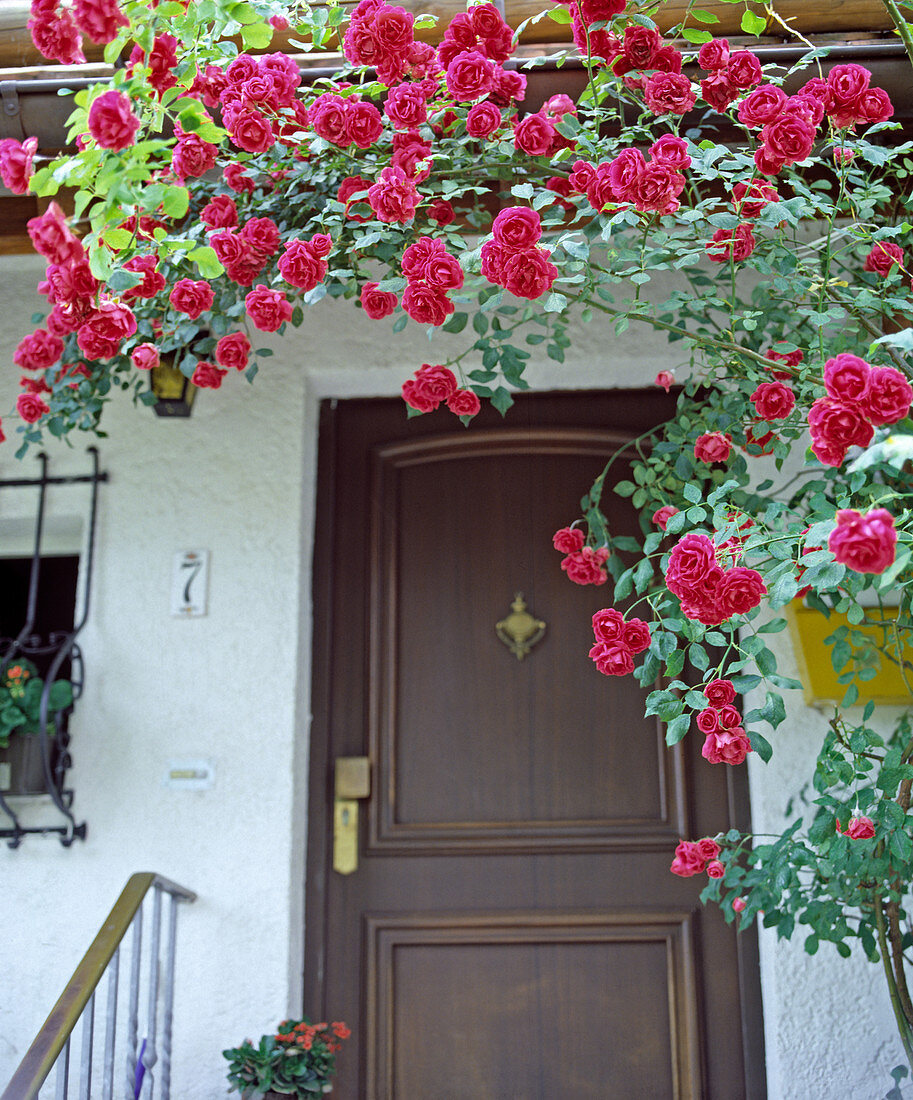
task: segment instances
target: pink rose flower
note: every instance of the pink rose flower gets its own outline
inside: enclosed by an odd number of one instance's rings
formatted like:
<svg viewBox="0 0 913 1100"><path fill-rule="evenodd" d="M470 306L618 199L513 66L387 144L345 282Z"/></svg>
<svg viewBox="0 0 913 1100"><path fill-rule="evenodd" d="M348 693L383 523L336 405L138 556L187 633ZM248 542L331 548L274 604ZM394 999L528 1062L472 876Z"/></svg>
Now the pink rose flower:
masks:
<svg viewBox="0 0 913 1100"><path fill-rule="evenodd" d="M654 381L655 384L661 387L668 393L674 381L674 375L669 371L664 370L658 373Z"/></svg>
<svg viewBox="0 0 913 1100"><path fill-rule="evenodd" d="M414 217L420 198L413 182L401 168L391 166L382 169L376 183L368 189L368 200L378 220L387 223L399 222L406 223Z"/></svg>
<svg viewBox="0 0 913 1100"><path fill-rule="evenodd" d="M205 361L198 361L190 381L198 387L216 389L220 388L227 371Z"/></svg>
<svg viewBox="0 0 913 1100"><path fill-rule="evenodd" d="M529 249L536 245L542 235L540 215L537 211L522 207L509 207L499 212L492 224L492 233L495 242L504 249L517 252Z"/></svg>
<svg viewBox="0 0 913 1100"><path fill-rule="evenodd" d="M894 561L897 538L893 516L884 508L877 508L863 515L855 510L838 510L836 514L837 525L828 538L828 546L836 560L855 572L877 574L884 572Z"/></svg>
<svg viewBox="0 0 913 1100"><path fill-rule="evenodd" d="M714 39L701 45L698 54L698 64L705 72L725 68L728 62L730 54L729 40L723 39Z"/></svg>
<svg viewBox="0 0 913 1100"><path fill-rule="evenodd" d="M863 400L863 411L873 425L880 426L897 422L909 415L913 398L913 387L900 371L892 367L871 368L868 390Z"/></svg>
<svg viewBox="0 0 913 1100"><path fill-rule="evenodd" d="M22 339L13 355L13 362L19 367L29 370L44 370L56 363L62 356L64 349L64 344L61 338L40 327Z"/></svg>
<svg viewBox="0 0 913 1100"><path fill-rule="evenodd" d="M91 104L88 115L88 127L90 133L100 147L118 151L124 149L135 143L137 131L140 125L138 118L133 114L129 98L123 93L111 90L97 97Z"/></svg>
<svg viewBox="0 0 913 1100"><path fill-rule="evenodd" d="M142 370L150 370L160 365L160 357L159 352L155 345L148 343L143 343L135 347L131 355L131 361L136 368Z"/></svg>
<svg viewBox="0 0 913 1100"><path fill-rule="evenodd" d="M688 168L692 163L687 144L685 140L673 134L663 134L650 148L650 153L653 160L660 161L674 170L678 171Z"/></svg>
<svg viewBox="0 0 913 1100"><path fill-rule="evenodd" d="M466 120L466 129L469 136L479 139L484 139L489 137L501 127L503 120L501 111L497 105L490 100L485 100L476 104L469 110Z"/></svg>
<svg viewBox="0 0 913 1100"><path fill-rule="evenodd" d="M549 262L550 251L536 248L515 253L505 259L502 271L501 285L515 296L535 300L551 287L558 274L558 269Z"/></svg>
<svg viewBox="0 0 913 1100"><path fill-rule="evenodd" d="M679 510L671 505L665 505L654 511L651 521L662 530L666 530L668 521L673 515L677 514Z"/></svg>
<svg viewBox="0 0 913 1100"><path fill-rule="evenodd" d="M395 311L399 303L398 296L394 292L379 291L377 282L367 282L361 290L360 300L363 308L368 317L374 320L378 320L390 315Z"/></svg>
<svg viewBox="0 0 913 1100"><path fill-rule="evenodd" d="M626 622L624 629L624 643L634 655L644 651L649 647L651 639L651 632L647 623L637 617Z"/></svg>
<svg viewBox="0 0 913 1100"><path fill-rule="evenodd" d="M706 872L710 878L722 878L725 873L724 865L718 860L713 860L708 863L706 867Z"/></svg>
<svg viewBox="0 0 913 1100"><path fill-rule="evenodd" d="M732 907L734 912L741 913L746 907L746 902L744 898L740 897L735 897L732 902Z"/></svg>
<svg viewBox="0 0 913 1100"><path fill-rule="evenodd" d="M202 313L211 309L214 301L214 293L209 283L204 280L195 281L185 277L177 282L170 293L169 300L172 306L192 319L197 319Z"/></svg>
<svg viewBox="0 0 913 1100"><path fill-rule="evenodd" d="M451 98L457 102L468 102L480 98L493 90L495 79L495 65L490 59L476 50L468 50L457 54L448 64L446 74L446 86Z"/></svg>
<svg viewBox="0 0 913 1100"><path fill-rule="evenodd" d="M545 156L550 153L558 135L551 120L540 114L532 114L527 116L514 126L514 139L515 147L530 156Z"/></svg>
<svg viewBox="0 0 913 1100"><path fill-rule="evenodd" d="M763 78L763 74L760 62L754 54L747 50L740 50L730 54L727 62L726 73L730 82L734 88L740 91L745 91L759 84Z"/></svg>
<svg viewBox="0 0 913 1100"><path fill-rule="evenodd" d="M711 764L724 763L735 766L742 763L751 749L750 742L743 728L739 727L732 730L723 730L707 735L702 750L702 754Z"/></svg>
<svg viewBox="0 0 913 1100"><path fill-rule="evenodd" d="M703 872L707 861L701 852L697 843L683 840L676 846L674 858L670 868L671 872L682 877L690 877Z"/></svg>
<svg viewBox="0 0 913 1100"><path fill-rule="evenodd" d="M706 463L723 462L728 458L732 448L732 441L730 436L718 431L701 434L695 442L694 450L695 456L699 461Z"/></svg>
<svg viewBox="0 0 913 1100"><path fill-rule="evenodd" d="M625 622L623 614L614 608L607 608L596 612L592 618L592 623L595 639L608 645L623 645L625 640ZM573 533L581 534L581 546L575 549L582 549L582 533L574 529ZM555 537L555 544L557 549L563 549L557 545L559 532ZM564 540L567 546L572 540ZM572 554L575 550L568 550Z"/></svg>
<svg viewBox="0 0 913 1100"><path fill-rule="evenodd" d="M567 527L557 530L553 536L553 545L555 549L563 554L573 553L583 548L585 541L584 532L578 528ZM597 615L604 614L597 611Z"/></svg>
<svg viewBox="0 0 913 1100"><path fill-rule="evenodd" d="M695 722L700 732L706 735L717 732L720 728L720 724L718 712L714 707L709 707L702 710L696 715Z"/></svg>
<svg viewBox="0 0 913 1100"><path fill-rule="evenodd" d="M208 226L214 229L235 227L238 223L238 216L237 207L233 199L226 195L216 195L200 210L200 219Z"/></svg>
<svg viewBox="0 0 913 1100"><path fill-rule="evenodd" d="M887 241L877 241L872 247L864 263L864 270L876 273L881 276L886 277L895 265L902 268L904 264L904 256L903 249L897 244Z"/></svg>
<svg viewBox="0 0 913 1100"><path fill-rule="evenodd" d="M724 571L717 595L724 621L735 614L744 614L760 603L761 599L766 593L766 587L761 576L756 570L741 566L736 566Z"/></svg>
<svg viewBox="0 0 913 1100"><path fill-rule="evenodd" d="M447 408L457 416L475 416L480 411L481 405L480 399L472 390L464 389L459 389L447 398Z"/></svg>
<svg viewBox="0 0 913 1100"><path fill-rule="evenodd" d="M875 829L873 820L866 816L854 816L851 817L846 830L841 834L853 839L870 839L875 837ZM838 831L841 831L838 822Z"/></svg>
<svg viewBox="0 0 913 1100"><path fill-rule="evenodd" d="M49 407L36 393L21 393L17 396L16 405L17 413L25 423L35 423L50 411Z"/></svg>
<svg viewBox="0 0 913 1100"><path fill-rule="evenodd" d="M425 283L410 283L402 294L402 307L407 314L418 323L436 326L443 324L455 308L445 292Z"/></svg>
<svg viewBox="0 0 913 1100"><path fill-rule="evenodd" d="M79 328L77 336L77 344L89 360L107 359L117 354L122 343L136 332L137 324L133 312L126 306L112 299L102 299L98 305Z"/></svg>
<svg viewBox="0 0 913 1100"><path fill-rule="evenodd" d="M630 674L634 668L634 661L630 650L625 645L614 645L598 642L591 647L588 655L595 663L598 671L604 675L622 676Z"/></svg>
<svg viewBox="0 0 913 1100"><path fill-rule="evenodd" d="M234 369L241 371L247 367L251 348L248 337L242 332L235 332L220 338L215 347L215 356L217 364L226 369Z"/></svg>
<svg viewBox="0 0 913 1100"><path fill-rule="evenodd" d="M773 187L760 179L754 179L748 184L738 183L733 186L733 206L737 214L745 218L756 218L769 203L779 201L779 195Z"/></svg>
<svg viewBox="0 0 913 1100"><path fill-rule="evenodd" d="M808 420L812 441L812 451L821 462L835 467L841 465L850 446L868 446L874 434L874 428L865 415L860 405L828 396L816 399L808 412Z"/></svg>
<svg viewBox="0 0 913 1100"><path fill-rule="evenodd" d="M421 412L430 412L437 408L440 403L448 400L458 389L456 378L450 369L442 365L423 364L415 373L414 377L403 384L402 395L407 404Z"/></svg>
<svg viewBox="0 0 913 1100"><path fill-rule="evenodd" d="M735 698L735 690L731 681L727 679L716 679L703 686L703 693L712 707L719 708L732 704Z"/></svg>
<svg viewBox="0 0 913 1100"><path fill-rule="evenodd" d="M32 174L33 159L38 147L38 137L29 137L22 143L10 137L0 141L0 178L8 189L17 194L25 194L28 190L29 180Z"/></svg>
<svg viewBox="0 0 913 1100"><path fill-rule="evenodd" d="M609 555L608 548L595 549L585 545L579 552L569 554L562 560L561 567L567 574L568 578L575 583L582 585L592 584L598 586L604 583L607 579L607 573L603 566Z"/></svg>
<svg viewBox="0 0 913 1100"><path fill-rule="evenodd" d="M663 72L656 72L644 82L644 98L647 107L656 115L667 114L683 115L694 106L698 95L692 90L690 79L680 74Z"/></svg>
<svg viewBox="0 0 913 1100"><path fill-rule="evenodd" d="M796 403L795 393L782 382L777 381L768 383L760 383L750 398L761 420L772 421L783 419L791 413Z"/></svg>
<svg viewBox="0 0 913 1100"><path fill-rule="evenodd" d="M271 332L277 331L283 323L292 319L292 306L281 292L264 286L257 286L246 295L245 302L248 315L255 327L262 331Z"/></svg>
<svg viewBox="0 0 913 1100"><path fill-rule="evenodd" d="M285 281L299 289L308 292L322 282L328 271L327 261L317 254L309 241L296 238L286 242L284 254L278 260L278 269Z"/></svg>

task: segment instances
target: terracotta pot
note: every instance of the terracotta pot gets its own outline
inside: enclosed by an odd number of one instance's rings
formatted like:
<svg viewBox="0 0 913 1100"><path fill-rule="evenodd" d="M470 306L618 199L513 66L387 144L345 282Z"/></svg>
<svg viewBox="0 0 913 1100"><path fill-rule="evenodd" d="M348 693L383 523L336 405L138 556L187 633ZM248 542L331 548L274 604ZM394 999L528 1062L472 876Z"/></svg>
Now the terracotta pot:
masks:
<svg viewBox="0 0 913 1100"><path fill-rule="evenodd" d="M40 737L35 733L16 733L11 736L8 747L0 750L0 763L9 764L9 781L6 782L4 773L7 769L0 769L0 793L14 795L42 794L48 792L43 763ZM48 748L53 749L53 741Z"/></svg>

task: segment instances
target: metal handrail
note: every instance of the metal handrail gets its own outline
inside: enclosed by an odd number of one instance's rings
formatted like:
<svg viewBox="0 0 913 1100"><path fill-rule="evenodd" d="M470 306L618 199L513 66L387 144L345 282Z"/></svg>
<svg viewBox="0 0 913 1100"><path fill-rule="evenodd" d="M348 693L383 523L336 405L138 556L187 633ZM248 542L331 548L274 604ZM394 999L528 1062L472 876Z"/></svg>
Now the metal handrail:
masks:
<svg viewBox="0 0 913 1100"><path fill-rule="evenodd" d="M102 926L21 1062L1 1096L0 1100L34 1100L69 1040L83 1012L93 999L96 989L150 890L155 888L157 900L162 891L170 895L174 901L195 901L195 893L155 873L143 872L131 876Z"/></svg>

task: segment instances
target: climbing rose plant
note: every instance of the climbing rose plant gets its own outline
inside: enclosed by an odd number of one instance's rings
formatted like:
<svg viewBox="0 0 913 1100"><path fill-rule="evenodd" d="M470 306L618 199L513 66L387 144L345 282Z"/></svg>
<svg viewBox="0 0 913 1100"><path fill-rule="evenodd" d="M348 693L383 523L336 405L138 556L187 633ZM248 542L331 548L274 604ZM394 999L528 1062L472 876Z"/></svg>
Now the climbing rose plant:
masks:
<svg viewBox="0 0 913 1100"><path fill-rule="evenodd" d="M764 66L746 45L768 22L745 8L739 44L714 35L715 14L690 7L685 22L660 33L661 1L575 0L546 14L570 28L588 80L577 102L559 93L534 111L525 105L527 70L542 61L511 62L517 37L489 2L454 17L435 48L415 37L431 23L382 0L314 7L236 1L32 0L31 33L42 52L63 64L81 61L84 37L105 45L106 60L125 59L109 81L77 92L69 133L78 150L45 164L33 140L0 142L0 173L9 188L50 197L70 188L72 214L53 201L28 230L49 268L39 288L49 305L13 355L23 379L17 409L22 452L48 434L95 430L114 387L148 404L147 371L169 361L203 389L251 382L270 352L258 337L297 324L326 297L348 299L386 334L416 323L435 335L433 363L415 364L401 391L410 416L445 405L467 424L486 400L505 414L531 360L561 363L579 325L599 325L609 338L639 324L666 332L679 376L677 415L624 450L632 480L615 477L615 455L553 542L571 583L606 585L608 606L594 616L591 658L601 674L636 676L669 744L700 737L708 767L741 767L750 753L767 762L786 712L783 694L803 686L780 673L768 637L786 626L785 608L799 598L836 623L827 640L842 691L797 817L779 838L726 833L682 840L671 857L672 874L709 876L702 896L744 927L758 917L787 939L802 928L810 954L825 940L847 957L854 942L883 965L907 1058L913 1065L913 1007L904 970L913 865L913 727L907 711L890 730L864 692L880 666L893 666L910 692L913 531L910 215L910 142L898 141L890 99L861 64L833 63L806 41L791 66ZM270 41L289 27L297 50L342 48L346 63L333 78L312 78ZM642 541L615 535L602 507L607 492L630 498L642 516ZM913 57L913 3L883 0ZM676 372L663 368L655 383L669 391ZM770 5L766 15L786 35L792 32Z"/></svg>

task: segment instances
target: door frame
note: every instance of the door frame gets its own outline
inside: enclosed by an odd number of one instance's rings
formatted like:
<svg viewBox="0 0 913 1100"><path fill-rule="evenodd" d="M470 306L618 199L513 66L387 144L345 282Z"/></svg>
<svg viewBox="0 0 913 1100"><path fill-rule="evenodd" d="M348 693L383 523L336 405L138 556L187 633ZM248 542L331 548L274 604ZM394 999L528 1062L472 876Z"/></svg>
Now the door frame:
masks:
<svg viewBox="0 0 913 1100"><path fill-rule="evenodd" d="M336 495L338 406L346 399L323 398L319 405L312 583L312 607L311 720L308 758L304 910L303 1013L314 1019L327 1019L325 962L328 939L326 889L332 861L332 824L333 794L329 750L332 708L331 667L334 586L335 500ZM758 930L754 924L736 937L736 945L745 1073L745 1096L750 1100L766 1100L767 1080ZM751 830L748 768L726 767L728 823L743 832ZM585 399L588 394L604 396L612 390L556 391L516 396L516 404L521 408L529 401L572 396ZM353 397L348 400L389 405L400 399ZM655 402L658 396L653 388L643 391L646 398ZM606 429L625 431L623 426L608 424ZM510 413L502 425L510 428ZM362 945L355 944L353 950L363 951Z"/></svg>

